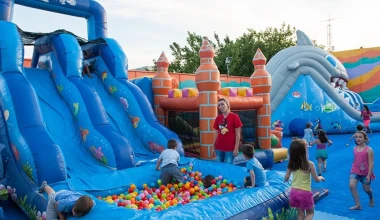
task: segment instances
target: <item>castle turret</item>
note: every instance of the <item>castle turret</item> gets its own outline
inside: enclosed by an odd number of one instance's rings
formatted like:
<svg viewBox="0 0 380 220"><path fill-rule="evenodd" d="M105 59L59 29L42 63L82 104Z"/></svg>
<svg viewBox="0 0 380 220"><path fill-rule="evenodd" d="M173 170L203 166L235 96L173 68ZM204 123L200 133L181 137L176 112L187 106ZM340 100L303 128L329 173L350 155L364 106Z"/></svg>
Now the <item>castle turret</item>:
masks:
<svg viewBox="0 0 380 220"><path fill-rule="evenodd" d="M252 61L255 68L255 70L250 78L251 86L254 94L258 95L263 97L263 106L257 110L257 116L258 142L261 149L271 149L271 127L270 125L271 121L270 98L271 82L271 78L270 74L266 71L265 66L267 60L263 53L258 49Z"/></svg>
<svg viewBox="0 0 380 220"><path fill-rule="evenodd" d="M168 71L169 64L170 64L164 52L162 52L158 60L157 61L157 72L152 81L152 87L154 95L154 110L157 117L160 122L161 122L164 126L167 120L167 116L164 110L160 108L159 107L159 101L160 97L167 97L168 93L169 90L172 89L172 79L169 74Z"/></svg>
<svg viewBox="0 0 380 220"><path fill-rule="evenodd" d="M215 52L212 46L207 39L205 39L202 46L199 51L200 59L201 63L195 74L195 80L197 88L199 92L199 101L200 123L200 158L205 159L213 159L214 146L214 138L215 132L213 126L215 119L218 113L217 105L218 99L218 91L220 88L220 74L218 69L213 59L215 55Z"/></svg>

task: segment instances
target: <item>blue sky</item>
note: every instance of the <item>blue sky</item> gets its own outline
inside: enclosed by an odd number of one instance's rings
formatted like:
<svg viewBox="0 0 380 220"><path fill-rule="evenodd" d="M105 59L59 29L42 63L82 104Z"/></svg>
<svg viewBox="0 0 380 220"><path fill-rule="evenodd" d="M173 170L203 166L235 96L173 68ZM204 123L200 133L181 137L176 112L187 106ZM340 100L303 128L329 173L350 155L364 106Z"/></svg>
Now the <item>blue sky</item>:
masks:
<svg viewBox="0 0 380 220"><path fill-rule="evenodd" d="M267 27L278 27L284 22L305 32L311 39L315 39L320 44L327 44L327 22L322 21L328 19L330 13L332 18L340 18L332 21L332 41L336 51L369 47L380 46L380 32L378 27L380 19L380 1L372 0L353 1L339 0L315 0L311 1L299 0L275 1L263 1L241 0L235 1L217 0L98 0L106 10L108 21L108 36L117 40L128 56L130 68L152 65L152 60L157 59L163 50L171 61L173 59L169 45L176 41L184 46L188 30L212 38L214 31L222 37L227 35L234 39L244 33L249 28L263 30ZM22 30L38 32L48 32L60 29L65 29L83 37L87 36L86 21L83 19L34 9L16 5L14 13L14 21ZM32 57L32 48L26 48L25 57Z"/></svg>

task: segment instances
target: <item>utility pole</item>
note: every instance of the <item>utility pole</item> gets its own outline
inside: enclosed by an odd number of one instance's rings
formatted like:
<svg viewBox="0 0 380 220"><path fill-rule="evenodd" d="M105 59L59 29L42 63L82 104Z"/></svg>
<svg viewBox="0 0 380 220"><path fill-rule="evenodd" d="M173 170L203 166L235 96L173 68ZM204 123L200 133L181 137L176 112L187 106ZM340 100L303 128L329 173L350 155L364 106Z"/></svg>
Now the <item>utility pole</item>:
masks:
<svg viewBox="0 0 380 220"><path fill-rule="evenodd" d="M328 22L327 29L327 48L329 52L333 51L334 49L333 50L332 39L332 33L331 28L332 30L331 26L332 28L331 21L334 20L339 19L342 17L336 18L331 18L330 16L330 12L329 14L329 18L326 20L320 21L323 22Z"/></svg>
<svg viewBox="0 0 380 220"><path fill-rule="evenodd" d="M225 63L227 67L227 76L231 75L230 74L230 70L229 67L232 60L232 57L226 57L225 62Z"/></svg>

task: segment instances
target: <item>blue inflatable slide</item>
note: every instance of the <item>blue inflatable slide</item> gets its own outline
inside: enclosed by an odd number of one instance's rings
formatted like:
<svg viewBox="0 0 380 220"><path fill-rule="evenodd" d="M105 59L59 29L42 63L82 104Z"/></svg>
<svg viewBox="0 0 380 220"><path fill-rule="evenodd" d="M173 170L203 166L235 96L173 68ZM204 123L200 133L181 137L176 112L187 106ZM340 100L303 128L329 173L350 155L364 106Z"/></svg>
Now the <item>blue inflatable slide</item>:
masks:
<svg viewBox="0 0 380 220"><path fill-rule="evenodd" d="M0 190L6 188L10 197L30 219L41 219L45 216L48 199L46 193L38 193L39 185L45 180L55 191L64 190L78 191L93 198L96 203L95 207L81 219L107 219L111 218L140 219L260 219L278 212L283 212L288 206L289 183L283 183L284 172L267 171L268 186L239 190L184 205L175 206L163 211L129 209L111 204L96 198L126 192L132 183L141 188L144 183L155 183L159 178L159 172L155 170L155 163L159 154L165 147L168 139L175 139L178 144L178 153L184 154L180 140L177 135L160 124L156 118L148 100L141 90L127 79L127 57L115 39L107 38L105 10L98 2L90 0L65 1L59 0L0 0L0 140L1 162ZM38 38L35 42L31 68L24 68L24 46L17 26L11 22L14 3L26 6L84 18L88 21L88 40L103 39L104 43L88 43L81 46L74 35L65 33L52 33ZM181 157L181 167L193 164L193 169L205 174L220 175L242 186L244 177L248 175L245 168L232 165ZM86 59L94 64L92 78L82 77L83 61L83 50L87 54Z"/></svg>

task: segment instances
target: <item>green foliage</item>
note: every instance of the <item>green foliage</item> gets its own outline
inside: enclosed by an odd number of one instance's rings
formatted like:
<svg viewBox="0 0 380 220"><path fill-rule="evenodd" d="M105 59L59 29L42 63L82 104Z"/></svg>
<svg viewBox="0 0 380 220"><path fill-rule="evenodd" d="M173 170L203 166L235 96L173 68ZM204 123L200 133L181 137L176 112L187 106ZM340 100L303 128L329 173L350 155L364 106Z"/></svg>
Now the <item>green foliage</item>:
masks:
<svg viewBox="0 0 380 220"><path fill-rule="evenodd" d="M263 217L262 220L292 220L297 219L298 214L296 209L294 208L282 208L281 212L279 213L274 213L276 214L275 216L270 208L268 208L268 215L267 217Z"/></svg>
<svg viewBox="0 0 380 220"><path fill-rule="evenodd" d="M37 213L36 206L33 206L32 208L31 204L26 203L27 196L26 194L24 198L20 197L16 202L23 208L27 215L28 215L29 219L37 219Z"/></svg>
<svg viewBox="0 0 380 220"><path fill-rule="evenodd" d="M245 76L250 76L254 70L252 63L252 59L256 52L257 48L260 48L266 57L268 61L278 52L283 49L296 45L296 37L295 33L296 29L284 23L280 28L271 27L267 28L263 31L257 31L253 29L248 29L248 32L239 37L234 41L227 36L223 39L220 38L217 33L214 33L214 41L209 39L215 50L215 62L221 73L228 73L225 61L228 56L232 58L230 65L230 75ZM169 46L174 59L169 67L169 72L195 73L200 64L200 59L198 53L203 41L205 37L189 31L186 40L187 44L182 46L175 42ZM316 46L323 48L314 41L313 42ZM153 61L156 66L156 60L153 60Z"/></svg>
<svg viewBox="0 0 380 220"><path fill-rule="evenodd" d="M33 181L32 169L28 162L27 163L22 165L22 167L27 176Z"/></svg>
<svg viewBox="0 0 380 220"><path fill-rule="evenodd" d="M101 159L101 162L106 165L108 164L108 161L106 157L104 155Z"/></svg>
<svg viewBox="0 0 380 220"><path fill-rule="evenodd" d="M188 32L188 36L186 40L188 45L181 47L178 43L174 42L169 46L172 52L174 59L169 67L169 72L194 73L200 64L200 59L198 53L202 44L204 37L193 32ZM211 44L215 47L211 40L209 40Z"/></svg>
<svg viewBox="0 0 380 220"><path fill-rule="evenodd" d="M7 200L8 198L8 193L7 189L3 189L1 190L0 191L0 200Z"/></svg>

